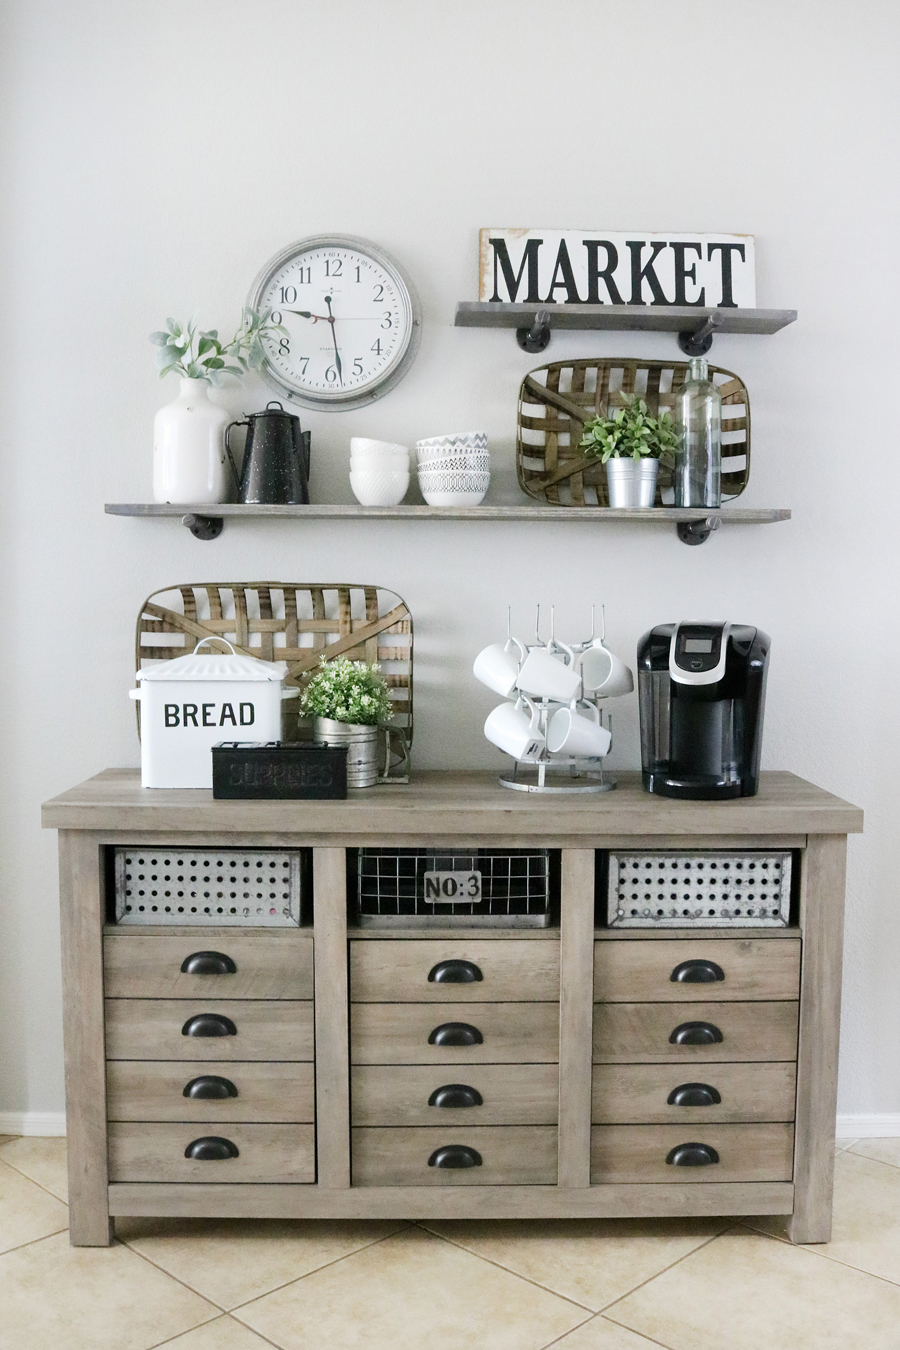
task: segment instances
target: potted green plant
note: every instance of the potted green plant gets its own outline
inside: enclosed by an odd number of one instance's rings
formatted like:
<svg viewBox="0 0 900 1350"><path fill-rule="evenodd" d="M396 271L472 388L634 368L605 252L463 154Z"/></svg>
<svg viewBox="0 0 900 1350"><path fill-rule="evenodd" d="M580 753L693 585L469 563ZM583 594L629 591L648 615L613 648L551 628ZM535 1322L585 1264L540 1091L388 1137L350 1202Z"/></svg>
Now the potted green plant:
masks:
<svg viewBox="0 0 900 1350"><path fill-rule="evenodd" d="M673 419L667 411L652 416L645 400L636 394L621 394L622 405L609 416L598 415L585 423L584 432L579 444L586 456L598 458L606 467L609 501L611 507L651 507L654 503L659 463L661 459L668 464L674 463L674 453L679 443Z"/></svg>
<svg viewBox="0 0 900 1350"><path fill-rule="evenodd" d="M271 323L271 311L260 312L248 307L243 310L240 326L229 340L220 339L217 330L199 330L196 314L183 324L169 317L165 329L150 334L150 341L158 348L156 362L161 379L171 372L180 376L180 392L176 399L159 410L154 420L153 497L157 502L204 503L228 501L235 487L233 470L226 454L225 429L231 418L227 410L208 399L209 385L221 386L228 377L240 376L261 366L265 355L262 338L288 335L283 325Z"/></svg>
<svg viewBox="0 0 900 1350"><path fill-rule="evenodd" d="M329 660L323 656L319 669L302 692L300 704L302 712L313 719L313 737L320 744L348 746L347 779L349 787L372 787L379 778L379 728L391 718L393 710L388 685L378 666L339 657Z"/></svg>

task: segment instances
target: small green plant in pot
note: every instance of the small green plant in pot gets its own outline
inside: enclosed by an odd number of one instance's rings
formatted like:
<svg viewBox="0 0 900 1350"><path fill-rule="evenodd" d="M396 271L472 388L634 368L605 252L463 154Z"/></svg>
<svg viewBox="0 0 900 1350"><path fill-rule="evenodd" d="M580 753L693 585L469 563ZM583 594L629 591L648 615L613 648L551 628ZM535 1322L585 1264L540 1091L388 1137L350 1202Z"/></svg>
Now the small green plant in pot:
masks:
<svg viewBox="0 0 900 1350"><path fill-rule="evenodd" d="M308 683L301 696L301 712L313 719L313 737L320 744L348 746L347 773L348 788L361 788L376 785L379 775L379 727L388 722L392 715L392 705L388 686L378 666L339 657L329 661L323 656L319 669Z"/></svg>
<svg viewBox="0 0 900 1350"><path fill-rule="evenodd" d="M673 419L665 410L654 417L645 400L636 394L622 394L622 405L609 416L598 415L585 423L584 432L579 444L586 456L598 458L606 467L609 503L613 507L651 507L654 503L658 468L661 460L671 466L679 443Z"/></svg>

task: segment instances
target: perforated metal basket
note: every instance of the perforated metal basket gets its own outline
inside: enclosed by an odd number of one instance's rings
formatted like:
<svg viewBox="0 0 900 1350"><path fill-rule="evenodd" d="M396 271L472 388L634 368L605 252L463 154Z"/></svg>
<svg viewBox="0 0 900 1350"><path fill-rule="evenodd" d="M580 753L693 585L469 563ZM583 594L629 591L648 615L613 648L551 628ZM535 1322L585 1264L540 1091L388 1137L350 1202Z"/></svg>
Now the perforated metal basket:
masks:
<svg viewBox="0 0 900 1350"><path fill-rule="evenodd" d="M550 925L554 875L551 850L449 850L364 848L351 855L350 889L353 917L360 926L444 927L449 926L516 927L544 927ZM478 900L467 898L477 885Z"/></svg>
<svg viewBox="0 0 900 1350"><path fill-rule="evenodd" d="M792 858L788 851L728 851L642 851L609 853L606 892L606 922L609 927L627 928L742 927L785 927L790 921Z"/></svg>
<svg viewBox="0 0 900 1350"><path fill-rule="evenodd" d="M299 926L311 899L308 850L260 849L165 849L149 846L114 848L115 922L122 925L160 925L285 927Z"/></svg>

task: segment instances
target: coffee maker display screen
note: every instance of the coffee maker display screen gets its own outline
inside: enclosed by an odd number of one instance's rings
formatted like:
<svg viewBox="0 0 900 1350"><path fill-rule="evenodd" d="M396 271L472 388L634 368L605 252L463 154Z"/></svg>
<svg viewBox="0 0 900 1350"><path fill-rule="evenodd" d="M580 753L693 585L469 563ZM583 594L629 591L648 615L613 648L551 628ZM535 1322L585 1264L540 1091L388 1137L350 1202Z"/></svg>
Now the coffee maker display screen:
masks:
<svg viewBox="0 0 900 1350"><path fill-rule="evenodd" d="M686 654L708 654L712 652L713 643L711 638L686 638L683 645L683 649Z"/></svg>
<svg viewBox="0 0 900 1350"><path fill-rule="evenodd" d="M715 670L719 662L723 637L723 626L705 625L680 625L675 643L674 660L677 667L692 674L702 674Z"/></svg>

